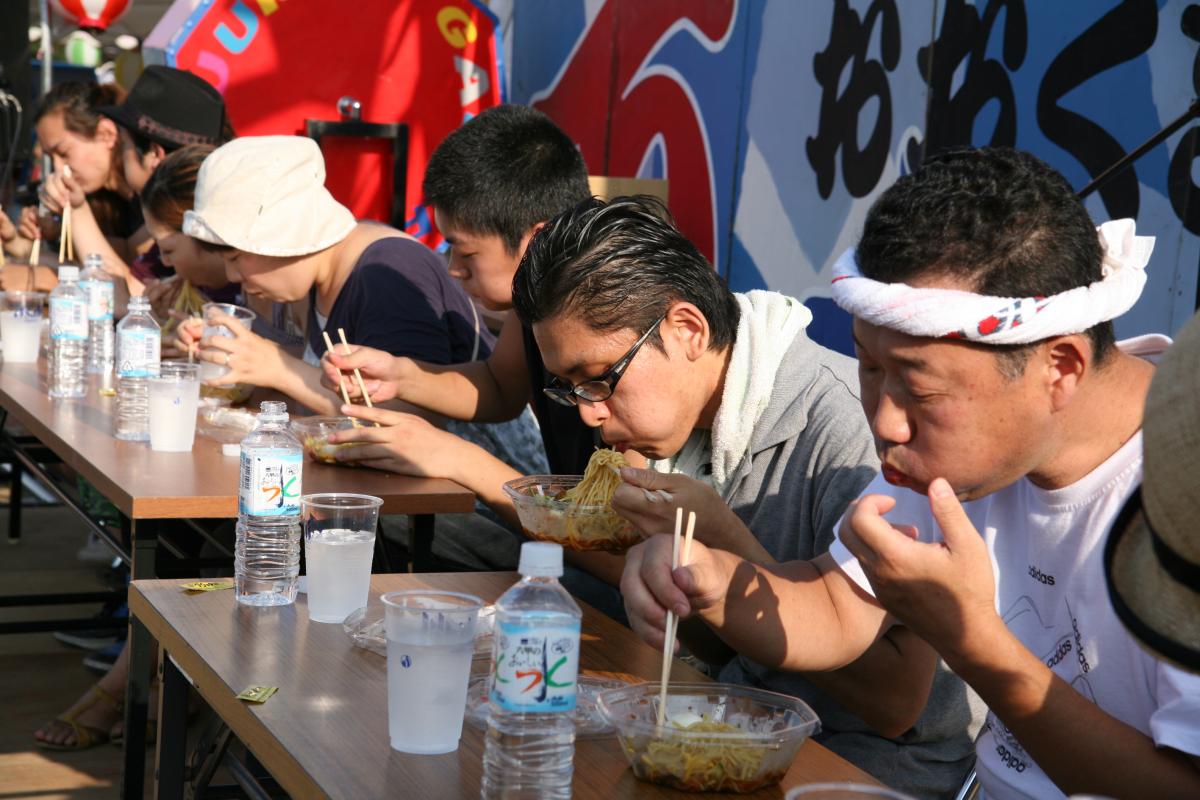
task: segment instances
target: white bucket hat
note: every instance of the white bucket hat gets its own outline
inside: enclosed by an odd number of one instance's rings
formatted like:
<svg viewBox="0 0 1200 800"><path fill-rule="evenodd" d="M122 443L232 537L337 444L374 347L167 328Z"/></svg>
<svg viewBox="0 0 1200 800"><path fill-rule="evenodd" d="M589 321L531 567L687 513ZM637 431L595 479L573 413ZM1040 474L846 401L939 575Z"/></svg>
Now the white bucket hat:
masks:
<svg viewBox="0 0 1200 800"><path fill-rule="evenodd" d="M318 252L344 239L357 224L350 210L335 200L324 186L326 166L317 143L310 138L289 136L240 137L218 148L205 159L198 173L193 208L184 214L183 233L211 244L226 245L248 253L274 257L300 256Z"/></svg>

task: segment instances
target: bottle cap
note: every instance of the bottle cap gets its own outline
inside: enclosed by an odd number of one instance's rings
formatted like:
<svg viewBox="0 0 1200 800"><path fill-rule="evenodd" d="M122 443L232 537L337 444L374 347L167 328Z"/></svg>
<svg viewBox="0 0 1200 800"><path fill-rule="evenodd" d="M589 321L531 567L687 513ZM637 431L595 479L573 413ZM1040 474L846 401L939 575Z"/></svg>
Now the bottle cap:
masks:
<svg viewBox="0 0 1200 800"><path fill-rule="evenodd" d="M239 443L222 443L222 454L225 456L236 457L240 456L241 447Z"/></svg>
<svg viewBox="0 0 1200 800"><path fill-rule="evenodd" d="M100 253L89 253L85 258L84 263L86 268L103 269L103 259Z"/></svg>
<svg viewBox="0 0 1200 800"><path fill-rule="evenodd" d="M260 412L259 417L263 419L276 420L288 420L288 415L286 402L280 401L262 401L260 405Z"/></svg>
<svg viewBox="0 0 1200 800"><path fill-rule="evenodd" d="M544 542L524 542L521 547L518 570L519 574L525 577L553 577L557 578L563 576L563 551L561 546L557 544Z"/></svg>
<svg viewBox="0 0 1200 800"><path fill-rule="evenodd" d="M78 279L79 273L79 268L76 266L60 266L58 269L58 281L74 281Z"/></svg>

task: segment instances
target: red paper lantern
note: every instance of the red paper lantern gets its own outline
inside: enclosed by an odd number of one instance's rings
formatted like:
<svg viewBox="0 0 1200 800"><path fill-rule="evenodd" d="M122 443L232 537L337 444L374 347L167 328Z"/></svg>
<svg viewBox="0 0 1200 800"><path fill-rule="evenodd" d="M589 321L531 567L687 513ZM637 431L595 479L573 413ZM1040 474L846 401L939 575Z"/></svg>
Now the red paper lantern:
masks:
<svg viewBox="0 0 1200 800"><path fill-rule="evenodd" d="M126 11L131 0L54 0L54 7L61 15L76 22L79 27L97 31L103 31Z"/></svg>

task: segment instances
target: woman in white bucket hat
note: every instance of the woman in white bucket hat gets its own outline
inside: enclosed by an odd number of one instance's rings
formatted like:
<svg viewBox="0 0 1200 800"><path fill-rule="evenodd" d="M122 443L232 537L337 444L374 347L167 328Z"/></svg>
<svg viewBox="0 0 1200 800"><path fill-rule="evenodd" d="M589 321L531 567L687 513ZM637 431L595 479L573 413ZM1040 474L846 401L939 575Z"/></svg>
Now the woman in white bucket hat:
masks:
<svg viewBox="0 0 1200 800"><path fill-rule="evenodd" d="M336 344L340 328L351 342L438 366L488 358L494 341L462 287L450 277L443 259L408 235L379 223L359 222L324 188L324 163L316 143L304 137L244 137L219 148L206 159L199 172L193 206L184 216L184 231L223 255L229 280L242 282L243 293L282 303L308 299L307 345L302 361L226 316L215 321L233 331L233 337L213 336L201 342L200 359L231 368L216 384L245 383L277 389L319 414L340 414L341 396L320 386L319 358L325 351L323 332L328 332ZM402 414L413 445L441 455L439 424L527 475L546 471L545 457L530 417L492 424L423 419ZM438 553L453 568L514 569L520 538L480 505L483 515L439 515ZM180 326L179 344L185 349L196 344L202 326L194 322ZM369 466L387 466L371 457L371 446L343 449L342 457L359 457ZM435 456L420 474L437 477L447 473Z"/></svg>
<svg viewBox="0 0 1200 800"><path fill-rule="evenodd" d="M325 350L323 333L328 331L336 343L341 328L349 341L438 364L458 363L488 356L493 342L468 297L448 275L440 257L400 230L374 222L360 222L326 190L323 155L314 141L303 137L267 136L239 138L213 151L199 171L193 207L184 217L183 231L222 255L230 281L241 281L245 294L281 303L309 300L305 353L301 360L227 316L216 320L234 334L199 340L202 326L198 320L181 325L179 339L184 349L199 346L199 359L229 368L213 385L249 384L276 389L318 413L338 414L339 398L320 386L319 357Z"/></svg>

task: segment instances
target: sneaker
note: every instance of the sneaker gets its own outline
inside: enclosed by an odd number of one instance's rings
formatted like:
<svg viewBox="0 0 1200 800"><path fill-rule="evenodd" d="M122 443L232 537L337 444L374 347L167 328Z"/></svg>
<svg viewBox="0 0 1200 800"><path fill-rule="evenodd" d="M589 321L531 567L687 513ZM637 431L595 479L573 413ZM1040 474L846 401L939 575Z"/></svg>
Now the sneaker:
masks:
<svg viewBox="0 0 1200 800"><path fill-rule="evenodd" d="M120 652L119 647L115 653L110 648L103 651L91 653L83 658L82 663L88 669L101 675L108 673L112 668ZM123 642L116 644L123 646Z"/></svg>
<svg viewBox="0 0 1200 800"><path fill-rule="evenodd" d="M53 632L54 638L64 644L86 650L93 651L103 650L123 641L127 634L127 627L115 628L84 629ZM124 619L128 618L128 607L124 602L111 601L93 618L99 620Z"/></svg>
<svg viewBox="0 0 1200 800"><path fill-rule="evenodd" d="M101 651L121 641L120 631L115 629L80 629L82 630L58 631L53 632L54 638L64 644L85 650L94 651Z"/></svg>

